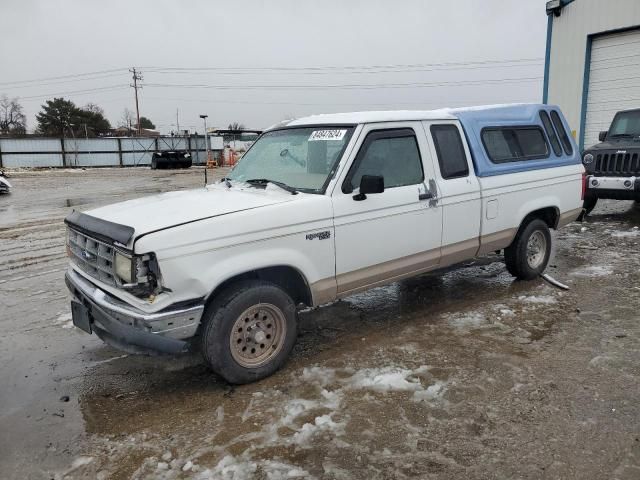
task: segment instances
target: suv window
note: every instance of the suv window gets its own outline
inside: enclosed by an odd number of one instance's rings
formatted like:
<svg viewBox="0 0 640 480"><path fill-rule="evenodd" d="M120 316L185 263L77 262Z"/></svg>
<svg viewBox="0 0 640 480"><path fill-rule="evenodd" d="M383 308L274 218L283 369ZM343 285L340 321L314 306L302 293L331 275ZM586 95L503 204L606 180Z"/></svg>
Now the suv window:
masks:
<svg viewBox="0 0 640 480"><path fill-rule="evenodd" d="M551 112L551 118L553 123L562 143L564 150L567 155L573 155L573 149L569 138L558 113L554 109Z"/></svg>
<svg viewBox="0 0 640 480"><path fill-rule="evenodd" d="M562 150L556 134L548 114L545 110L540 110L540 115L544 128L551 143L551 145L556 156L562 156Z"/></svg>
<svg viewBox="0 0 640 480"><path fill-rule="evenodd" d="M468 164L463 145L458 128L454 125L432 125L430 129L434 142L441 174L444 179L450 179L464 177L468 176L469 172Z"/></svg>
<svg viewBox="0 0 640 480"><path fill-rule="evenodd" d="M543 132L541 128L537 126L527 126L523 127L496 127L484 128L481 134L483 143L489 157L493 163L500 163L547 158L549 155L549 149Z"/></svg>
<svg viewBox="0 0 640 480"><path fill-rule="evenodd" d="M354 189L359 187L362 175L370 175L383 176L385 189L402 186L419 184L424 181L423 168L416 137L412 128L373 131L368 134L357 155L343 186L343 193L351 193Z"/></svg>

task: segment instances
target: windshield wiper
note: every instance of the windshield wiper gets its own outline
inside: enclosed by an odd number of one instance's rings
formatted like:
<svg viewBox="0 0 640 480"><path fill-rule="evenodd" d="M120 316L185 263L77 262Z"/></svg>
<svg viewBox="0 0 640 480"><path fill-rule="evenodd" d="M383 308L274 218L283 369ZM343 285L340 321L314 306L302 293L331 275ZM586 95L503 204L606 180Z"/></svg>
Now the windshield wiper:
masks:
<svg viewBox="0 0 640 480"><path fill-rule="evenodd" d="M230 183L230 178L226 177L224 177L220 179L220 183L224 182L227 188L231 188L232 186L231 181Z"/></svg>
<svg viewBox="0 0 640 480"><path fill-rule="evenodd" d="M265 185L271 183L289 192L293 195L298 194L298 191L294 188L282 182L261 178L259 179L251 179L244 181L247 183L253 185Z"/></svg>
<svg viewBox="0 0 640 480"><path fill-rule="evenodd" d="M633 134L627 133L617 133L619 134L615 134L609 135L609 137L614 138L633 138L634 136Z"/></svg>

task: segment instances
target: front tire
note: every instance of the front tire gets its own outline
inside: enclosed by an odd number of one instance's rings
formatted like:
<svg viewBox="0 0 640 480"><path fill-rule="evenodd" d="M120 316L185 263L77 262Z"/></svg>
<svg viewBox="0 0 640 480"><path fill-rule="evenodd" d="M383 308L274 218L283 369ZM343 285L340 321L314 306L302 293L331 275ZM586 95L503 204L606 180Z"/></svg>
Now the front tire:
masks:
<svg viewBox="0 0 640 480"><path fill-rule="evenodd" d="M294 345L297 334L297 316L295 304L289 295L277 285L259 280L251 280L233 285L222 292L206 311L203 318L204 324L201 347L204 358L212 370L230 383L241 384L253 382L271 375L284 364Z"/></svg>
<svg viewBox="0 0 640 480"><path fill-rule="evenodd" d="M508 271L517 278L523 280L531 280L537 277L543 273L548 263L550 257L552 241L548 225L542 219L533 219L521 228L511 245L505 249L505 261Z"/></svg>

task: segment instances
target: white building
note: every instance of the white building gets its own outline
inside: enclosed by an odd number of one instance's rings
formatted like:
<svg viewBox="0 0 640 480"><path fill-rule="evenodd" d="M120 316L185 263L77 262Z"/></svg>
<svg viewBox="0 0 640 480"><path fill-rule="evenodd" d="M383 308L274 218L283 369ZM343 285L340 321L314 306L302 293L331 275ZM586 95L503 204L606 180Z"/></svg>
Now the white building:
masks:
<svg viewBox="0 0 640 480"><path fill-rule="evenodd" d="M607 129L616 111L640 107L640 0L554 0L547 2L548 19L543 102L559 105L567 118L581 149L598 142L598 132Z"/></svg>

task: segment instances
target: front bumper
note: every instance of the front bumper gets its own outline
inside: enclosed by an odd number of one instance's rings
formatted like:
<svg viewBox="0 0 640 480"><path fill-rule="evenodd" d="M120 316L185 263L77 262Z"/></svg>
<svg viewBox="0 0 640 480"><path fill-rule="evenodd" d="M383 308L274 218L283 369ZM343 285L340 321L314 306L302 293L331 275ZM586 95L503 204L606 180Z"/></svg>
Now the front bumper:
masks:
<svg viewBox="0 0 640 480"><path fill-rule="evenodd" d="M90 329L105 342L121 350L133 353L142 353L151 354L156 353L174 354L186 352L190 346L186 339L195 336L205 306L200 300L191 305L170 307L156 313L146 313L108 294L94 285L72 269L69 269L65 276L66 283L76 300L86 307L88 311Z"/></svg>
<svg viewBox="0 0 640 480"><path fill-rule="evenodd" d="M589 175L587 178L587 195L592 197L617 199L626 200L634 200L640 198L640 177L631 176L629 177L610 177Z"/></svg>

